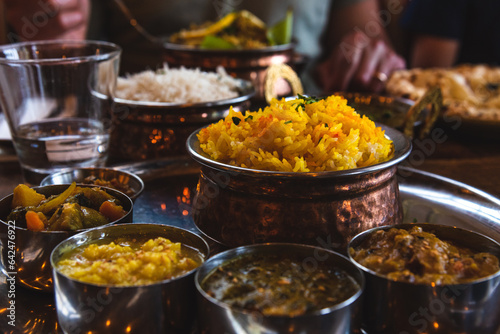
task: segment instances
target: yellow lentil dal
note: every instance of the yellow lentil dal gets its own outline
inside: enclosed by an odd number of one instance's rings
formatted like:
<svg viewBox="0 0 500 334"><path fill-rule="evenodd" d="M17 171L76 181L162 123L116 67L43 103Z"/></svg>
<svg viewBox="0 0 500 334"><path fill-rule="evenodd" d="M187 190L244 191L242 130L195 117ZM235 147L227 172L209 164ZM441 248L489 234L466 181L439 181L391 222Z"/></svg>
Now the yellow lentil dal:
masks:
<svg viewBox="0 0 500 334"><path fill-rule="evenodd" d="M80 281L96 284L122 286L145 285L177 277L182 275L198 267L203 261L202 255L195 250L184 246L179 243L174 243L165 238L159 237L142 243L137 241L125 242L111 242L107 244L91 244L85 247L79 247L65 255L56 265L58 271L67 276Z"/></svg>

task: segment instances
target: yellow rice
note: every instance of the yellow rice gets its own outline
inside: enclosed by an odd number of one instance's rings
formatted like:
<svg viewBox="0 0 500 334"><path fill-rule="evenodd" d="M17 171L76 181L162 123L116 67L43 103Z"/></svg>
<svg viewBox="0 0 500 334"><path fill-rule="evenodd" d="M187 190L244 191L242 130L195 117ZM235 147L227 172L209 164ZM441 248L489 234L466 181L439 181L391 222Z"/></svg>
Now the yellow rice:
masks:
<svg viewBox="0 0 500 334"><path fill-rule="evenodd" d="M261 170L295 172L313 172L342 170L372 165L390 159L393 153L392 141L385 137L383 130L365 116L359 115L341 96L331 96L313 103L303 97L292 100L272 100L269 106L257 111L247 111L243 114L231 108L226 118L201 130L198 136L201 148L211 159L236 166Z"/></svg>

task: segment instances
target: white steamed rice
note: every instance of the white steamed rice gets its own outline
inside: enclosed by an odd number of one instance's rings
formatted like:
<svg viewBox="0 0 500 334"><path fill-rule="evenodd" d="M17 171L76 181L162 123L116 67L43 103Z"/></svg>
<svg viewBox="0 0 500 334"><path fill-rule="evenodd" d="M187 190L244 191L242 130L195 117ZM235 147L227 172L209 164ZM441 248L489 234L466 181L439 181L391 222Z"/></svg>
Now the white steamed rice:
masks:
<svg viewBox="0 0 500 334"><path fill-rule="evenodd" d="M156 71L148 70L124 77L118 77L116 95L120 99L138 101L180 103L199 103L229 99L239 96L238 89L238 81L227 74L222 67L217 68L217 72L205 72L198 69L189 69L182 67L171 70L166 64L164 68Z"/></svg>

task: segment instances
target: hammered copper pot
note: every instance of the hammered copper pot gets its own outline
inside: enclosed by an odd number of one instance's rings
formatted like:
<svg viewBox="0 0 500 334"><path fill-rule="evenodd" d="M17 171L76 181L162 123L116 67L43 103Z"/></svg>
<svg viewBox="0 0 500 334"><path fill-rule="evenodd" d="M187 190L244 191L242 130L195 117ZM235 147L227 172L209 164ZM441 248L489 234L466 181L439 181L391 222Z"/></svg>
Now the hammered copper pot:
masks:
<svg viewBox="0 0 500 334"><path fill-rule="evenodd" d="M302 57L295 53L295 43L279 45L256 49L236 50L220 50L202 49L197 47L171 43L164 43L164 60L170 67L178 67L182 66L190 68L200 68L204 70L215 70L218 66L222 66L231 75L235 77L250 81L256 88L255 100L264 100L265 94L265 84L267 69L274 64L287 64L293 67L296 71L300 70L300 65L303 61Z"/></svg>
<svg viewBox="0 0 500 334"><path fill-rule="evenodd" d="M218 121L226 116L230 107L240 111L246 110L250 104L250 100L255 94L255 89L249 81L239 80L239 95L234 98L203 103L179 103L136 101L114 98L113 109L113 128L110 141L110 160L114 162L142 161L182 155L186 154L186 140L191 133L200 127Z"/></svg>
<svg viewBox="0 0 500 334"><path fill-rule="evenodd" d="M411 149L411 144L408 138L398 131L382 125L386 135L394 142L394 155L389 161L370 166L342 171L308 173L273 172L236 167L214 161L206 156L200 148L196 135L198 130L190 136L187 143L188 151L192 157L202 165L196 195L194 199L192 216L196 225L204 234L223 245L231 247L268 242L290 242L317 245L345 253L346 246L350 239L364 230L379 226L398 224L402 221L403 214L396 174L398 163L407 157Z"/></svg>

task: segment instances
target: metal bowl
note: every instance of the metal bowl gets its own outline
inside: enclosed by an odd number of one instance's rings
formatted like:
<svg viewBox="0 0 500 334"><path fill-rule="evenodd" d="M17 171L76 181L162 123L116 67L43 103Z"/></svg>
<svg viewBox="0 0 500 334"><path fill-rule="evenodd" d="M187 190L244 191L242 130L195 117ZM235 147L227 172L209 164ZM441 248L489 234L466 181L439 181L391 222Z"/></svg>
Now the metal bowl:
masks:
<svg viewBox="0 0 500 334"><path fill-rule="evenodd" d="M168 42L164 44L164 60L171 67L178 67L182 66L190 68L199 68L212 71L219 66L223 66L227 73L235 77L250 81L256 89L256 94L255 98L261 102L265 100L265 85L267 70L271 65L282 64L294 65L299 57L295 52L295 43L279 45L256 49L234 50L225 50L203 49L193 46L177 44Z"/></svg>
<svg viewBox="0 0 500 334"><path fill-rule="evenodd" d="M427 333L431 334L444 333L448 334L469 333L497 333L500 328L500 271L493 275L470 283L446 285L435 285L417 284L393 281L366 268L355 261L349 256L352 261L363 271L366 279L366 286L363 298L363 327L369 333ZM500 258L500 244L493 240L481 234L456 227L433 224L400 224L398 228L408 229L416 225L422 227L424 231L432 232L439 238L460 246L481 252L489 252ZM363 232L352 239L348 247L356 249L371 234L380 229L387 229L391 227L380 227Z"/></svg>
<svg viewBox="0 0 500 334"><path fill-rule="evenodd" d="M50 254L56 245L65 239L82 231L83 230L69 231L32 231L22 227L16 226L14 222L5 220L11 210L11 206L13 193L0 200L0 239L1 261L1 269L7 276L15 277L17 283L23 286L37 290L48 291L52 291L53 285L52 269L50 263ZM119 223L128 223L132 221L133 211L133 202L129 197L122 193L113 189L105 188L107 192L122 202L123 207L128 213L121 218L106 225L111 225ZM63 184L61 185L49 185L41 187L33 187L36 191L47 196L60 194L70 186L70 184ZM94 187L87 185L79 185L83 187Z"/></svg>
<svg viewBox="0 0 500 334"><path fill-rule="evenodd" d="M94 243L110 242L119 238L128 238L145 241L149 239L161 236L169 239L174 242L179 242L196 249L207 259L209 252L209 248L206 242L199 236L191 232L176 227L157 224L138 224L134 223L97 228L80 233L62 242L53 250L50 260L53 268L56 308L59 323L62 330L66 333L80 332L81 333L189 333L193 323L193 316L195 312L195 297L194 276L196 269L180 277L148 285L130 286L119 287L115 286L86 283L70 278L57 271L57 263L63 255L77 247L84 246Z"/></svg>
<svg viewBox="0 0 500 334"><path fill-rule="evenodd" d="M381 126L385 133L394 143L394 156L385 162L366 167L339 171L300 173L274 172L237 167L215 161L208 157L201 149L195 132L189 138L187 144L188 151L192 158L202 165L196 194L193 202L192 213L195 224L205 235L226 246L232 247L267 242L288 242L318 245L344 252L348 242L352 237L360 232L373 227L400 223L403 216L396 173L398 163L407 157L411 149L411 144L408 138L398 131L385 126Z"/></svg>
<svg viewBox="0 0 500 334"><path fill-rule="evenodd" d="M138 161L177 156L186 154L185 143L189 135L195 130L204 125L218 121L227 115L230 107L243 112L250 106L250 98L256 93L254 88L248 81L240 80L240 95L236 98L204 103L189 103L183 104L126 100L114 97L113 110L113 128L110 141L110 159L116 162L129 161Z"/></svg>
<svg viewBox="0 0 500 334"><path fill-rule="evenodd" d="M414 101L400 97L395 97L363 93L343 92L335 94L344 97L349 105L354 108L357 112L368 117L372 120L400 130L404 129L407 118L407 114L410 109L415 103ZM422 116L412 124L416 127L422 124Z"/></svg>
<svg viewBox="0 0 500 334"><path fill-rule="evenodd" d="M272 333L303 333L334 333L343 334L352 333L360 327L361 297L364 285L364 278L361 271L345 257L330 250L317 247L297 244L275 243L240 247L222 252L212 257L201 266L195 276L198 300L198 318L201 332L206 334L217 333L253 333L257 334ZM297 256L303 259L302 266L307 273L320 265L342 269L358 283L360 289L348 299L331 307L325 308L315 312L293 317L283 316L265 316L256 312L247 311L235 308L210 296L201 286L206 277L220 266L238 257L242 257L257 254L265 255L278 254L284 258L291 256Z"/></svg>
<svg viewBox="0 0 500 334"><path fill-rule="evenodd" d="M126 194L134 201L141 195L144 189L144 183L142 179L135 174L111 168L90 167L86 168L78 168L65 170L54 173L44 178L39 186L43 186L55 184L68 184L75 182L82 184L88 176L93 176L99 179L105 181L117 180L121 184L130 188L130 193Z"/></svg>

